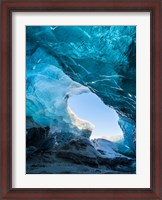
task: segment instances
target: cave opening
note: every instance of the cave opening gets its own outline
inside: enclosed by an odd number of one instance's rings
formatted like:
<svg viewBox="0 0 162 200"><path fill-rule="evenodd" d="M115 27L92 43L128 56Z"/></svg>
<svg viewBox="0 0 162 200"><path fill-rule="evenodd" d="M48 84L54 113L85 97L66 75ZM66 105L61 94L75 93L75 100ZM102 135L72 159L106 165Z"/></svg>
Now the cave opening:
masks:
<svg viewBox="0 0 162 200"><path fill-rule="evenodd" d="M75 114L80 118L88 121L92 123L95 127L91 135L90 139L97 138L103 138L114 141L119 140L123 137L123 133L118 124L118 120L119 118L117 113L112 109L104 104L100 98L95 94L91 92L87 93L84 93L70 97L68 100L68 105Z"/></svg>

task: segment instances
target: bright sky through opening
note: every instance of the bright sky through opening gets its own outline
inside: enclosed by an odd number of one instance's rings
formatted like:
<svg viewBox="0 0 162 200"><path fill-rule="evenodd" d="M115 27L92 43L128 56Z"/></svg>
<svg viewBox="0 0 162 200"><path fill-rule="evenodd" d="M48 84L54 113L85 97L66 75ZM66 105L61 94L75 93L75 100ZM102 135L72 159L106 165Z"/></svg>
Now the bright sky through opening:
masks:
<svg viewBox="0 0 162 200"><path fill-rule="evenodd" d="M80 95L76 95L69 98L68 103L68 104L73 112L80 118L88 121L95 125L95 128L92 134L93 137L113 136L123 135L123 134L118 124L118 116L116 112L112 109L107 106L102 102L98 96L91 92L89 93L85 93Z"/></svg>

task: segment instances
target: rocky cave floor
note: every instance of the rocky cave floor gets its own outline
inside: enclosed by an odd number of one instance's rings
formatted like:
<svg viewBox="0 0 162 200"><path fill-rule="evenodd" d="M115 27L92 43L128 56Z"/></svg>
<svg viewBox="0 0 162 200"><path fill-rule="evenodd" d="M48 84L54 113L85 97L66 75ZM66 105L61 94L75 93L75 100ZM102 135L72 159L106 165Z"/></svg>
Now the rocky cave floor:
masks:
<svg viewBox="0 0 162 200"><path fill-rule="evenodd" d="M57 145L57 147L52 147L51 149L45 150L42 148L37 148L33 146L27 147L26 156L26 173L29 174L136 174L136 164L135 159L121 154L117 152L115 145L111 142L107 140L101 139L95 139L91 141L89 139L82 137L71 140L68 144Z"/></svg>

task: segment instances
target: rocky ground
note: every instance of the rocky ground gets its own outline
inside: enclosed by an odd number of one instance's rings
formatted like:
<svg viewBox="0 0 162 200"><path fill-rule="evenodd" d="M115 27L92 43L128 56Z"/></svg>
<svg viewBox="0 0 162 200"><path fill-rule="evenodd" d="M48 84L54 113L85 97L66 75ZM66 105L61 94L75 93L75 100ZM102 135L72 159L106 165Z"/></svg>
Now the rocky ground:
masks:
<svg viewBox="0 0 162 200"><path fill-rule="evenodd" d="M117 152L115 145L111 142L103 139L95 139L91 141L85 137L81 137L72 140L68 143L60 145L54 148L52 147L51 149L37 148L33 146L28 147L26 157L27 155L26 173L29 174L126 174L135 173L135 160L121 154Z"/></svg>

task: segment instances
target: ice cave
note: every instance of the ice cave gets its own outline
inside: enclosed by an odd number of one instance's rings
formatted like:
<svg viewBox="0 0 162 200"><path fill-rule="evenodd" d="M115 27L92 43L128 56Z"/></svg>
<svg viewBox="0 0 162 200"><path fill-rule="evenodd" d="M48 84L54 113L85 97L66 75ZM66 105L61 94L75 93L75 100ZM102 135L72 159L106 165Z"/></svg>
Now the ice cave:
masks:
<svg viewBox="0 0 162 200"><path fill-rule="evenodd" d="M27 26L26 29L26 174L131 174L136 173L136 26ZM77 96L89 95L87 94L93 94L102 102L103 106L112 109L117 117L121 137L114 141L108 138L91 138L94 128L94 124L89 120L80 116L75 112L74 103L69 103ZM110 121L102 113L98 121ZM81 110L88 109L83 107ZM91 99L90 95L87 99Z"/></svg>

